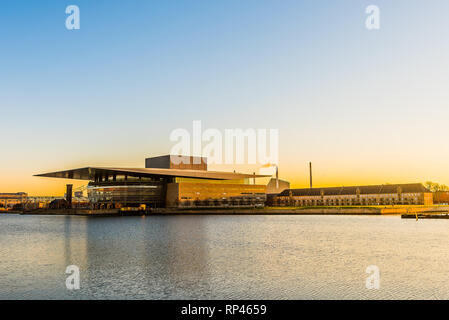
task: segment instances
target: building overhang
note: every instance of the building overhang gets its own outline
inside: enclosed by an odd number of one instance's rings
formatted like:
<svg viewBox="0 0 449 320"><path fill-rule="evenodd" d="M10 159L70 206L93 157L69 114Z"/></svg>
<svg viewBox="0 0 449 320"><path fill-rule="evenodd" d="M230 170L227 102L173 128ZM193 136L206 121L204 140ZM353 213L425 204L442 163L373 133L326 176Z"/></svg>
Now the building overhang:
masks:
<svg viewBox="0 0 449 320"><path fill-rule="evenodd" d="M213 171L195 170L175 169L145 168L124 168L102 167L84 167L86 168L73 169L33 175L39 177L44 177L68 179L87 180L94 181L96 176L102 176L125 175L132 177L152 177L171 178L178 177L202 179L217 180L236 180L252 178L256 178L271 177L268 175L257 175L240 173L228 172Z"/></svg>

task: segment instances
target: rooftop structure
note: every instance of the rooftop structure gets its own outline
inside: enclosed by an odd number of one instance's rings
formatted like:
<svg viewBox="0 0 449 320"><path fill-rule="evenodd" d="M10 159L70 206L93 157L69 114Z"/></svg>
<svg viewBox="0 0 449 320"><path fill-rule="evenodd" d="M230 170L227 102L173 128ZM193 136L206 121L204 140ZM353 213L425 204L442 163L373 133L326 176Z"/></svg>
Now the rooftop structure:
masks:
<svg viewBox="0 0 449 320"><path fill-rule="evenodd" d="M207 171L207 158L203 157L188 156L176 155L165 155L163 156L153 157L145 159L145 168L154 168L177 169L183 169L202 170Z"/></svg>

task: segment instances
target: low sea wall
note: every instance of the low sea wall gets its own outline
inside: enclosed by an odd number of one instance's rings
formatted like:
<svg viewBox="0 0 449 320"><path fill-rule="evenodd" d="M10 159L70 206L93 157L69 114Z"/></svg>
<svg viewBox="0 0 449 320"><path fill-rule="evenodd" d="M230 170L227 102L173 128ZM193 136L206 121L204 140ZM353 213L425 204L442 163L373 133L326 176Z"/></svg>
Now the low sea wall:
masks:
<svg viewBox="0 0 449 320"><path fill-rule="evenodd" d="M245 209L234 209L230 208L224 209L168 209L161 209L153 211L151 214L156 215L230 215L380 215L381 213L380 209L368 208L309 208L305 209L297 208L267 208Z"/></svg>
<svg viewBox="0 0 449 320"><path fill-rule="evenodd" d="M188 209L174 208L163 208L144 211L121 211L117 209L92 210L86 209L41 209L22 213L22 214L39 215L71 215L94 216L114 216L169 215L400 215L422 213L420 214L440 213L449 212L449 207L437 206L428 207L420 206L404 206L402 207L311 207L301 208L279 207L257 208L192 208Z"/></svg>

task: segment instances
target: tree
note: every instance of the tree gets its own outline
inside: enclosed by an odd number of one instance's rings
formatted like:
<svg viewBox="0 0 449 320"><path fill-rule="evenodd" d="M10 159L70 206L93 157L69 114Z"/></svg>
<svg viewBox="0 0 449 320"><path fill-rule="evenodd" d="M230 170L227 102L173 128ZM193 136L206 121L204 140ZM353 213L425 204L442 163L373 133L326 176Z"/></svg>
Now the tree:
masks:
<svg viewBox="0 0 449 320"><path fill-rule="evenodd" d="M435 193L436 192L445 191L449 191L449 187L446 185L441 184L441 186L439 183L435 183L431 181L427 181L425 184L425 187L431 191Z"/></svg>
<svg viewBox="0 0 449 320"><path fill-rule="evenodd" d="M424 184L427 189L433 192L434 183L431 181L426 181L428 182L424 182L426 183Z"/></svg>

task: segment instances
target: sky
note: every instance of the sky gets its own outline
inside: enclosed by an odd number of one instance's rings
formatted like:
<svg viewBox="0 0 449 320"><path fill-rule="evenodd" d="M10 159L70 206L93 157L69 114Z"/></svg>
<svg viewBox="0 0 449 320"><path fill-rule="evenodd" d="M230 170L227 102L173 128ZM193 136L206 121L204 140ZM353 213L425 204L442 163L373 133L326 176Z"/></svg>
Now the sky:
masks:
<svg viewBox="0 0 449 320"><path fill-rule="evenodd" d="M155 1L72 0L68 1L4 1L0 2L0 133L3 141L0 156L0 192L27 192L31 195L62 195L67 180L32 177L39 173L89 166L144 167L144 158L169 153L173 143L169 139L170 133L177 128L191 129L193 120L201 120L203 127L221 130L237 128L279 129L279 174L295 187L308 187L308 161L314 162L314 186L332 186L433 181L449 184L449 150L448 146L449 86L449 4L448 0L420 1L353 0L301 1L297 0ZM374 4L380 8L380 30L369 30L365 27L366 7ZM80 10L80 30L68 30L65 26L67 5L77 5ZM250 170L244 166L234 166L237 171ZM217 164L212 170L229 169ZM75 181L75 187L86 183Z"/></svg>

